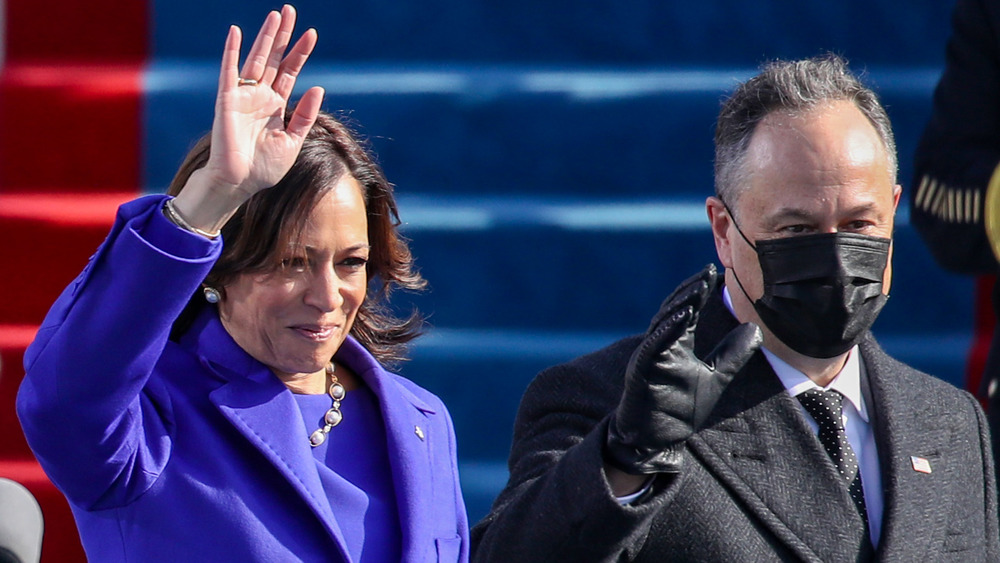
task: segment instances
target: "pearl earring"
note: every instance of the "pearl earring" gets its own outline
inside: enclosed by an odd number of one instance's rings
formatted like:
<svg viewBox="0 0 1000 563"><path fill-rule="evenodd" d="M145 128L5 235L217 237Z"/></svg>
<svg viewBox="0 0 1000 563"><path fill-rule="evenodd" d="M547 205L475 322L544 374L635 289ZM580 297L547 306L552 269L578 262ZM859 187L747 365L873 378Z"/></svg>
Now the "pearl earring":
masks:
<svg viewBox="0 0 1000 563"><path fill-rule="evenodd" d="M216 304L221 300L221 296L220 292L216 289L211 287L203 287L203 293L206 301L211 304Z"/></svg>

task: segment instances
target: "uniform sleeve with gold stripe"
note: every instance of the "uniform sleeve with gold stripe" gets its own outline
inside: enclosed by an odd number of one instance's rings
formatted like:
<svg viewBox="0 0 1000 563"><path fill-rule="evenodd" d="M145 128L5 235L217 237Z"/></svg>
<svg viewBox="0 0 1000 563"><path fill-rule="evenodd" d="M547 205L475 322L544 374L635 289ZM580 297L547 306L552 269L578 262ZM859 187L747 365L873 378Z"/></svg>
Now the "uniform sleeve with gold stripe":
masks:
<svg viewBox="0 0 1000 563"><path fill-rule="evenodd" d="M999 266L987 236L987 188L1000 160L1000 3L977 0L958 0L953 14L952 34L947 47L945 68L934 94L933 113L920 141L915 159L914 185L909 189L911 220L936 259L943 267L958 272L974 274L996 273Z"/></svg>

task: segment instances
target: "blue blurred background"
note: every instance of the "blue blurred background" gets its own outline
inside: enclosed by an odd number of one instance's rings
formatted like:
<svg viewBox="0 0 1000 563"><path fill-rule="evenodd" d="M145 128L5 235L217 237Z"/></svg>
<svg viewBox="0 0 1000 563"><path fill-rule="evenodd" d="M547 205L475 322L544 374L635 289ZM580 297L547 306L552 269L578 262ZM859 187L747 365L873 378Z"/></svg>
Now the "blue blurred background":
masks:
<svg viewBox="0 0 1000 563"><path fill-rule="evenodd" d="M809 2L713 0L684 2L658 0L551 2L532 0L453 0L298 1L299 29L318 28L320 41L298 84L302 88L318 84L327 89L325 109L344 113L371 142L399 198L404 229L431 290L421 295L397 295L401 308L416 306L430 316L431 327L400 372L442 396L454 418L458 435L462 482L472 522L483 516L504 482L512 423L522 391L537 371L644 329L662 298L679 282L716 257L702 202L712 191L712 134L720 100L765 60L839 52L881 96L893 121L900 153L900 182L910 190L913 151L929 114L932 91L943 64L951 2L942 0ZM211 124L218 60L228 24L236 23L252 38L266 11L281 5L266 1L157 0L152 3L152 43L144 77L143 190L162 192L189 147ZM893 295L874 329L887 349L905 361L962 387L973 328L973 280L943 273L909 225L905 200L897 221Z"/></svg>

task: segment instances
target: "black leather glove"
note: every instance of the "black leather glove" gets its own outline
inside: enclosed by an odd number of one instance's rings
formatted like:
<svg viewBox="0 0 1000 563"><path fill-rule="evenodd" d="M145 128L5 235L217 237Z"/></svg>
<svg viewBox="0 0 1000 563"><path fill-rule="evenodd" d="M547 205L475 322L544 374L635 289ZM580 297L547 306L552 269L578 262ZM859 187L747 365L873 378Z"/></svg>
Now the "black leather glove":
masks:
<svg viewBox="0 0 1000 563"><path fill-rule="evenodd" d="M750 322L735 328L703 361L694 355L694 334L699 312L715 290L719 275L711 263L700 273L682 283L664 302L651 323L645 338L633 354L627 368L623 395L610 423L606 444L609 463L630 474L675 473L680 470L685 442L706 420L727 385L761 345L761 330Z"/></svg>

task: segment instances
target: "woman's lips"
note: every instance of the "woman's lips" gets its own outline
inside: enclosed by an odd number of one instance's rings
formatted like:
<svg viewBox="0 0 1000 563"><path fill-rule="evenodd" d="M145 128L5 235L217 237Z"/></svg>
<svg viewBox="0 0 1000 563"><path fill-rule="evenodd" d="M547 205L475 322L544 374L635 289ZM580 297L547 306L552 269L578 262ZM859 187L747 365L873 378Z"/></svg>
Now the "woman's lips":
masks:
<svg viewBox="0 0 1000 563"><path fill-rule="evenodd" d="M336 327L332 326L304 325L291 326L295 332L304 337L314 341L324 341L329 339L333 334Z"/></svg>

